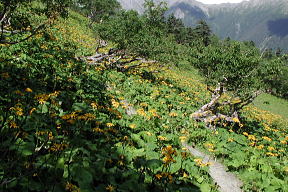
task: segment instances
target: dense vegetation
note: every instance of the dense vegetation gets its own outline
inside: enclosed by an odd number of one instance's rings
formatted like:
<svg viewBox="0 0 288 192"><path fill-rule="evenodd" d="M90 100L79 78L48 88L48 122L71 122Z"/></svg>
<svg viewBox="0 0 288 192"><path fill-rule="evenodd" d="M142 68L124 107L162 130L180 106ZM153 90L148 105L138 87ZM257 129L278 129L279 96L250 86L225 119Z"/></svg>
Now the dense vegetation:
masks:
<svg viewBox="0 0 288 192"><path fill-rule="evenodd" d="M196 28L185 27L181 21L172 16L165 17L165 4L155 4L151 1L146 1L146 10L143 16L133 11L123 11L115 0L71 1L18 1L0 1L1 14L0 89L0 136L1 140L0 153L0 190L6 191L217 191L217 187L208 174L209 163L205 163L197 157L192 156L182 145L184 141L213 155L222 162L244 182L243 190L248 191L287 191L288 174L287 149L287 122L279 116L257 109L250 104L260 91L268 90L279 96L285 96L285 82L279 79L286 79L287 62L286 55L261 54L251 43L244 43L228 40L222 41L212 34L207 24L201 20ZM108 45L98 40L101 38L109 41Z"/></svg>

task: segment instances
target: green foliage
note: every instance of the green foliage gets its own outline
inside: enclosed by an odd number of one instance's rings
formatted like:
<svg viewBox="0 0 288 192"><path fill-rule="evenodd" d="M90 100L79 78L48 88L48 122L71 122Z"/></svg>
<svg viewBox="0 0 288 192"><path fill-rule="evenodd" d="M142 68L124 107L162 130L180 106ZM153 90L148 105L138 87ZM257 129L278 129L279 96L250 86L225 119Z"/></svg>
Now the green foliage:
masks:
<svg viewBox="0 0 288 192"><path fill-rule="evenodd" d="M158 28L160 29L164 27L165 23L165 19L164 14L165 16L165 12L168 9L166 3L163 1L162 1L158 4L157 4L152 0L145 0L144 7L145 8L144 17L147 21L146 21L149 27L154 28Z"/></svg>
<svg viewBox="0 0 288 192"><path fill-rule="evenodd" d="M211 46L204 48L202 52L197 55L198 59L198 62L194 64L199 70L206 78L206 82L210 85L216 86L219 82L226 90L231 92L235 97L239 97L243 99L249 98L251 94L261 88L261 78L259 77L260 63L258 50L255 47L254 49L247 47L241 43L235 42L227 45Z"/></svg>
<svg viewBox="0 0 288 192"><path fill-rule="evenodd" d="M209 45L211 40L210 41L210 37L212 33L212 32L210 28L207 23L203 20L201 20L197 23L199 24L195 27L194 32L197 38L201 40L200 41L205 45L203 46L207 46Z"/></svg>
<svg viewBox="0 0 288 192"><path fill-rule="evenodd" d="M76 0L74 3L73 7L78 11L79 11L85 15L89 18L94 22L98 22L112 15L116 14L121 7L118 1L116 0Z"/></svg>
<svg viewBox="0 0 288 192"><path fill-rule="evenodd" d="M150 25L147 22L146 18L138 15L135 11L130 11L124 12L124 11L118 14L117 17L113 17L99 25L96 25L96 29L99 33L101 37L105 39L114 41L117 45L118 49L125 50L125 52L138 56L147 57L153 59L169 61L169 58L164 58L174 53L176 48L173 37L169 36L165 36L165 31L159 28L156 28Z"/></svg>
<svg viewBox="0 0 288 192"><path fill-rule="evenodd" d="M203 124L192 120L191 114L209 100L210 96L201 77L195 75L195 71L167 67L157 62L152 65L133 62L124 66L128 70L122 72L100 65L89 65L83 61L86 56L95 54L96 41L94 32L89 27L90 21L71 11L68 18L55 20L53 24L25 41L10 45L1 43L0 56L0 135L1 141L0 150L1 154L0 165L0 191L156 191L217 191L217 187L209 176L208 164L193 156L180 144L184 141L190 141L193 145L204 146L207 153L212 152L226 164L229 170L237 172L245 183L244 190L286 190L287 176L287 151L286 122L270 114L251 108L245 108L242 125L236 122L230 124L218 123L226 129L220 128L218 133L205 129ZM192 59L193 63L204 62L203 66L213 68L205 70L199 65L200 72L211 78L215 77L215 81L206 80L209 84L214 85L221 81L230 91L241 94L248 90L246 83L242 92L235 90L236 85L246 69L239 71L233 68L250 67L248 63L258 67L257 51L236 43L225 45L219 48L215 47L217 40L208 46L191 47L187 44L175 44L174 31L167 35L167 28L153 27L146 18L134 12L122 12L95 26L102 36L115 41L119 48L128 50L126 56L133 59L136 55L148 56L164 62L172 62L188 69L188 59ZM38 16L30 15L32 24L46 20L46 15L42 20L38 20ZM134 113L130 116L127 111L133 108ZM22 13L31 10L24 6ZM105 60L107 67L113 61ZM231 143L230 136L236 143ZM35 3L36 8L42 5ZM215 67L212 63L217 64L219 68ZM227 71L233 71L234 76ZM213 69L216 73L210 74Z"/></svg>
<svg viewBox="0 0 288 192"><path fill-rule="evenodd" d="M0 16L1 36L0 43L5 44L15 44L19 42L24 41L28 39L34 35L40 30L50 23L59 16L63 17L68 15L67 9L70 4L70 0L56 0L58 1L38 0L27 1L21 0L15 0L11 1L5 0L0 2Z"/></svg>
<svg viewBox="0 0 288 192"><path fill-rule="evenodd" d="M264 81L266 86L267 92L271 93L274 95L279 96L284 98L288 98L288 69L287 60L285 59L285 55L281 56L283 57L278 57L264 58L263 61L262 67L261 74L260 74Z"/></svg>

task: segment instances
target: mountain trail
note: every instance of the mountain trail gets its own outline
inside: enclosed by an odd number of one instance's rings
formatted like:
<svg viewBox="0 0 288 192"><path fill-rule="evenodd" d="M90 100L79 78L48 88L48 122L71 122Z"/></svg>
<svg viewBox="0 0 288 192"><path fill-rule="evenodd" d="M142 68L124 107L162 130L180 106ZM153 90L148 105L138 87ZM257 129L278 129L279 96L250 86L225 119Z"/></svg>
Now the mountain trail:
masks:
<svg viewBox="0 0 288 192"><path fill-rule="evenodd" d="M214 158L210 156L189 145L186 143L182 143L183 146L188 149L190 153L194 156L200 157L203 159L202 163L212 163L209 167L209 173L212 178L219 187L219 191L224 192L242 192L241 186L243 185L242 181L241 181L232 173L226 171L226 167L220 163L212 159Z"/></svg>
<svg viewBox="0 0 288 192"><path fill-rule="evenodd" d="M211 165L209 167L209 174L212 178L215 183L219 186L219 191L222 192L244 192L241 188L243 184L243 182L238 179L234 174L226 171L226 167L220 163L215 160L212 159L214 158L210 156L191 146L190 146L186 143L182 143L183 146L188 149L190 153L194 156L195 156L199 157L203 159L202 162L204 163L208 163L208 161ZM137 114L137 112L135 108L130 104L128 100L124 99L123 99L119 102L123 103L126 108L126 113L128 116L132 116ZM113 89L113 87L109 85L107 85L107 89ZM98 62L97 58L99 57L95 57Z"/></svg>

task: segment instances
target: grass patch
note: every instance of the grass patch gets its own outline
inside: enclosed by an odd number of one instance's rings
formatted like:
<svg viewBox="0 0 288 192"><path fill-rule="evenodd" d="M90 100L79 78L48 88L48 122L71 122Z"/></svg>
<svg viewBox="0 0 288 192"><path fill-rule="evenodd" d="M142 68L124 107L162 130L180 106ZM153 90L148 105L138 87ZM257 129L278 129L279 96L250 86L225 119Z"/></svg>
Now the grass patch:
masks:
<svg viewBox="0 0 288 192"><path fill-rule="evenodd" d="M286 119L288 119L288 101L284 99L279 98L269 94L262 94L256 98L254 102L254 105L259 108L263 110L266 110L271 112L282 116Z"/></svg>

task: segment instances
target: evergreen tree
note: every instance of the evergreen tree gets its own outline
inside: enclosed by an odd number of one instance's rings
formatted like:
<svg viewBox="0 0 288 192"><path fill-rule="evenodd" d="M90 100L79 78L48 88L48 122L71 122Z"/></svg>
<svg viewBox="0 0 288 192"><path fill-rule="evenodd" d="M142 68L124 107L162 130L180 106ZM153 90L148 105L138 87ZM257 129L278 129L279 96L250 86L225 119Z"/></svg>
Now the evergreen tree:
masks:
<svg viewBox="0 0 288 192"><path fill-rule="evenodd" d="M212 32L209 26L204 20L200 20L198 23L198 24L194 30L194 32L197 37L204 45L204 46L208 46L210 43L211 42L210 37L212 33Z"/></svg>
<svg viewBox="0 0 288 192"><path fill-rule="evenodd" d="M144 7L145 9L144 16L147 20L147 24L151 27L163 29L165 25L165 13L167 9L167 5L165 2L161 2L158 4L157 4L152 0L145 0Z"/></svg>

